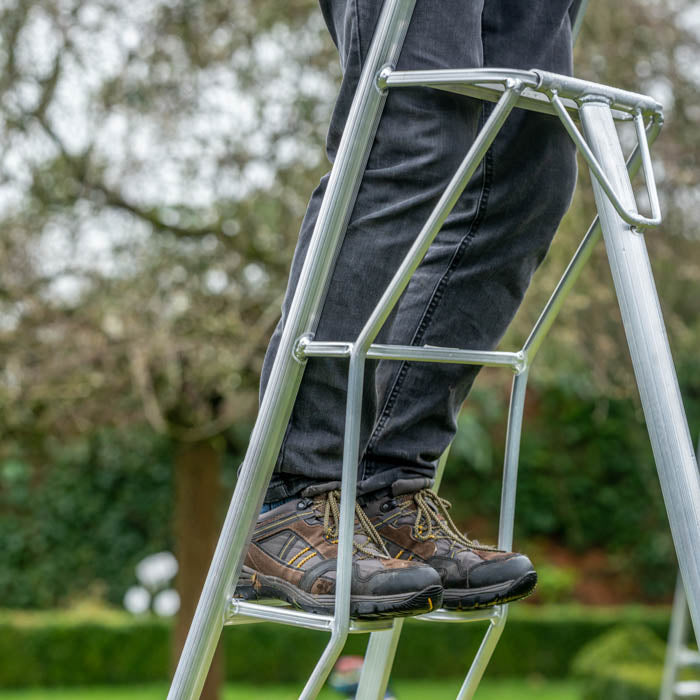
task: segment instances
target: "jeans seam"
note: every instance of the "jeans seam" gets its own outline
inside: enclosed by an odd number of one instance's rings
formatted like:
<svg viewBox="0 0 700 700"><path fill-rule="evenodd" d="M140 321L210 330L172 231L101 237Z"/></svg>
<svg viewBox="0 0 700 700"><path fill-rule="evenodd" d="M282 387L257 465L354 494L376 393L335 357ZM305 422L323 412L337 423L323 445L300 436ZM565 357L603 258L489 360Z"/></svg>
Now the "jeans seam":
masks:
<svg viewBox="0 0 700 700"><path fill-rule="evenodd" d="M355 32L357 41L359 64L360 71L362 71L364 60L362 52L362 46L360 34L360 25L359 8L358 4L359 0L353 0L353 5Z"/></svg>
<svg viewBox="0 0 700 700"><path fill-rule="evenodd" d="M433 315L444 294L444 290L454 270L463 256L469 244L476 234L485 216L491 186L492 166L492 157L490 149L484 156L484 171L476 214L469 230L459 243L444 273L436 285L411 341L411 345L416 345L423 337ZM383 430L391 415L401 388L410 367L409 363L404 360L398 372L383 408L368 442L365 454L372 451L380 437ZM367 469L363 470L363 479Z"/></svg>

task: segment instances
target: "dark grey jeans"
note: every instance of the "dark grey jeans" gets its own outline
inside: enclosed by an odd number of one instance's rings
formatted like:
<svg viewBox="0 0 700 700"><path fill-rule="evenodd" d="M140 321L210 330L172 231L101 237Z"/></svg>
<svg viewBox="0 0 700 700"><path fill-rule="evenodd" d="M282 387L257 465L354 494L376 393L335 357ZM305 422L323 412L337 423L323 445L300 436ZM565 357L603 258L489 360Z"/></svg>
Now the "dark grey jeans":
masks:
<svg viewBox="0 0 700 700"><path fill-rule="evenodd" d="M569 205L576 178L574 149L557 119L515 109L418 270L381 335L378 342L494 349L517 309L536 268L543 259L560 220ZM434 90L415 88L390 91L316 333L315 339L353 341L473 140L491 107L473 99ZM571 70L570 0L418 0L398 65L400 69L475 67L539 68L569 74ZM368 363L364 392L359 492L366 494L389 486L401 479L432 479L438 458L454 436L458 412L478 370L462 366L382 361ZM340 480L348 363L335 359L311 359L308 363L266 499L267 503L297 494L306 487ZM343 79L328 134L327 152L333 160L381 6L381 0L321 0L321 8L342 61ZM281 319L266 354L261 385L264 390L327 182L325 175L311 197L295 254Z"/></svg>

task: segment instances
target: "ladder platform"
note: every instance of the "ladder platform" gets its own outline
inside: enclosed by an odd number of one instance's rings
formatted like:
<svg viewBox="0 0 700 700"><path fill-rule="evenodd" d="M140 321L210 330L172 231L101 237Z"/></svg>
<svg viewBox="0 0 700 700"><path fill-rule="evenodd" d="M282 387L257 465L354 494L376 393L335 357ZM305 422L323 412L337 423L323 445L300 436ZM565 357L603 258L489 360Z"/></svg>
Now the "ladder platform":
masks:
<svg viewBox="0 0 700 700"><path fill-rule="evenodd" d="M380 88L413 87L427 87L465 95L488 101L498 101L509 83L516 81L525 86L516 103L517 107L556 116L558 112L552 107L547 93L553 90L557 91L571 117L578 120L579 100L591 96L601 96L609 102L615 120L628 121L636 110L649 115L661 115L662 106L649 96L589 81L539 70L521 70L488 68L472 69L406 70L399 71L386 68L380 73L378 84Z"/></svg>
<svg viewBox="0 0 700 700"><path fill-rule="evenodd" d="M334 617L330 615L320 615L299 610L279 601L273 600L253 603L236 598L229 597L225 613L225 625L235 625L262 622L273 622L320 631L332 632ZM498 620L505 615L505 605L473 611L453 611L440 609L424 614L400 619L413 619L425 622L437 622L460 623ZM350 619L349 633L366 633L392 629L395 618L387 618L382 620Z"/></svg>

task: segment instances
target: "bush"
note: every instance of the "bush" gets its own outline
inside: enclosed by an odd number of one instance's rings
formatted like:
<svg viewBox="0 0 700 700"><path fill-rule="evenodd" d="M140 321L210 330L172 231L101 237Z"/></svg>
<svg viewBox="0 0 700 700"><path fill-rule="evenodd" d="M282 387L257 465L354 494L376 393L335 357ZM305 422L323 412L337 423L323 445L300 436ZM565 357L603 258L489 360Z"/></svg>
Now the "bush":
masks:
<svg viewBox="0 0 700 700"><path fill-rule="evenodd" d="M676 574L675 556L648 435L638 401L624 398L611 398L580 391L574 382L543 386L533 385L528 394L521 444L516 527L518 541L542 537L581 553L601 547L614 558L619 571L639 584L647 596L656 597L671 593ZM460 417L460 431L452 450L443 483L445 495L459 505L459 516L466 515L480 523L497 523L504 449L507 401L500 391L477 384ZM696 363L694 375L688 371L685 391L691 428L700 425L700 368Z"/></svg>
<svg viewBox="0 0 700 700"><path fill-rule="evenodd" d="M144 555L172 547L171 529L172 475L169 443L147 431L132 430L127 433L108 431L97 432L88 439L67 445L50 444L43 449L51 458L20 456L0 462L0 543L0 600L5 607L28 608L47 608L90 594L120 605L125 591L134 581L134 566Z"/></svg>
<svg viewBox="0 0 700 700"><path fill-rule="evenodd" d="M585 645L574 660L572 667L575 674L583 678L585 682L583 700L597 700L601 698L614 698L618 700L656 700L660 687L665 656L665 646L658 636L646 626L638 625L628 625L615 628Z"/></svg>
<svg viewBox="0 0 700 700"><path fill-rule="evenodd" d="M167 679L169 671L170 622L150 616L133 618L123 612L84 612L0 613L0 687L35 685L63 685L148 682ZM592 609L578 606L520 606L514 607L488 670L489 677L521 677L534 674L555 678L568 676L572 659L585 644L620 623L649 622L658 633L665 634L668 623L668 610L644 608ZM300 682L310 673L327 640L326 634L262 623L224 629L223 640L227 677L231 680L261 683ZM442 625L408 620L404 627L395 665L395 676L406 678L464 677L485 629L484 624ZM352 635L344 653L362 654L367 640L366 635Z"/></svg>

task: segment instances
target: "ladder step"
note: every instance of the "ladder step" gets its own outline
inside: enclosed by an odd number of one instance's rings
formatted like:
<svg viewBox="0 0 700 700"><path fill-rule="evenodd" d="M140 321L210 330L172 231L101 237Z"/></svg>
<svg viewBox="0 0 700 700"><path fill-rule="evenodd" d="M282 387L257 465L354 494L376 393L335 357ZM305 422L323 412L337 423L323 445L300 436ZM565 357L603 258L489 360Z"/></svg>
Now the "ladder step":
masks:
<svg viewBox="0 0 700 700"><path fill-rule="evenodd" d="M259 622L275 622L310 629L329 632L332 630L333 616L315 614L298 610L278 601L269 601L253 603L230 596L225 613L225 625L247 624ZM410 618L425 622L439 622L462 623L494 620L500 618L504 613L504 606L497 606L487 609L471 611L451 611L442 609ZM364 633L392 629L393 618L377 620L351 619L349 633Z"/></svg>
<svg viewBox="0 0 700 700"><path fill-rule="evenodd" d="M679 651L676 664L682 667L700 667L700 652L686 648L685 648Z"/></svg>
<svg viewBox="0 0 700 700"><path fill-rule="evenodd" d="M228 603L225 618L225 624L229 625L244 624L259 622L273 622L310 629L328 632L332 632L333 616L313 614L285 606L280 606L279 601L273 601L269 603L253 603L230 597ZM391 629L393 624L393 618L378 620L350 619L349 633L365 633Z"/></svg>
<svg viewBox="0 0 700 700"><path fill-rule="evenodd" d="M455 611L440 609L432 612L417 616L414 619L427 622L437 622L460 623L485 621L498 619L504 615L507 606L501 605L496 606L479 610L467 611Z"/></svg>
<svg viewBox="0 0 700 700"><path fill-rule="evenodd" d="M676 697L683 698L700 698L700 681L679 681L674 686L674 693Z"/></svg>

